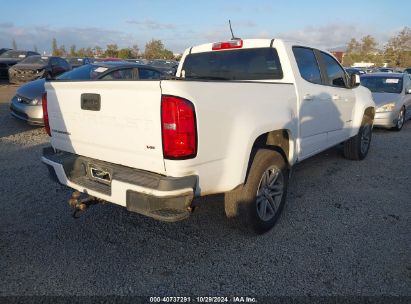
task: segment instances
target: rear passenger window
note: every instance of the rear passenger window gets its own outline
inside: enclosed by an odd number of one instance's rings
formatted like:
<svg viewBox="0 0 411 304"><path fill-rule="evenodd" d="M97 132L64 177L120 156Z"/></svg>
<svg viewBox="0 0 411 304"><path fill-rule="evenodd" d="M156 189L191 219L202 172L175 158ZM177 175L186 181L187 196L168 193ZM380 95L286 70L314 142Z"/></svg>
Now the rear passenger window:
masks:
<svg viewBox="0 0 411 304"><path fill-rule="evenodd" d="M308 48L298 47L293 47L293 51L298 67L301 77L306 80L313 83L317 84L321 84L321 76L319 67L313 50Z"/></svg>
<svg viewBox="0 0 411 304"><path fill-rule="evenodd" d="M133 72L131 68L127 68L129 69L123 69L115 70L102 77L101 79L106 80L132 80L133 78Z"/></svg>
<svg viewBox="0 0 411 304"><path fill-rule="evenodd" d="M328 77L328 85L336 86L341 87L346 87L345 79L346 75L343 69L333 57L325 53L321 52L321 57L324 62L326 68L326 72Z"/></svg>
<svg viewBox="0 0 411 304"><path fill-rule="evenodd" d="M152 79L160 79L160 73L154 70L146 69L139 68L139 78L143 80Z"/></svg>

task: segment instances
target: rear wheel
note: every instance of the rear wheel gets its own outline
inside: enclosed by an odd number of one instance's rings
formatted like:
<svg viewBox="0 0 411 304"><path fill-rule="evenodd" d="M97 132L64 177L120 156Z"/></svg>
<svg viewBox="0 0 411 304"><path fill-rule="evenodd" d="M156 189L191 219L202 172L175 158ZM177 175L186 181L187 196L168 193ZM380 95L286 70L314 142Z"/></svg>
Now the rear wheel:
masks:
<svg viewBox="0 0 411 304"><path fill-rule="evenodd" d="M405 111L404 107L402 107L398 115L397 121L396 123L396 127L395 125L394 130L399 131L401 130L404 124L405 120Z"/></svg>
<svg viewBox="0 0 411 304"><path fill-rule="evenodd" d="M367 155L370 147L372 136L372 120L365 116L362 124L357 134L349 139L344 143L344 155L347 159L354 160L363 160Z"/></svg>
<svg viewBox="0 0 411 304"><path fill-rule="evenodd" d="M283 157L278 153L274 151L265 149L261 149L257 151L254 159L246 182L242 187L225 194L225 209L227 217L231 218L239 224L252 229L258 233L263 233L271 229L276 223L284 207L286 197L288 182L288 171Z"/></svg>

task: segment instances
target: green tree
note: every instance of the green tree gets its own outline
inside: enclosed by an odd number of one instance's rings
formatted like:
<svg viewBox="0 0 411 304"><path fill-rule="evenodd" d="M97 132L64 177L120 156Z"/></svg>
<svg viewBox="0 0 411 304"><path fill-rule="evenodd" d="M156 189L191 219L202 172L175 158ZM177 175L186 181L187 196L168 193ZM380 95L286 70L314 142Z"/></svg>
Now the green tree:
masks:
<svg viewBox="0 0 411 304"><path fill-rule="evenodd" d="M107 57L116 57L114 58L118 57L118 48L117 44L108 44L105 53L106 58Z"/></svg>
<svg viewBox="0 0 411 304"><path fill-rule="evenodd" d="M367 35L361 39L361 52L364 54L368 54L376 51L377 49L377 43L374 37Z"/></svg>
<svg viewBox="0 0 411 304"><path fill-rule="evenodd" d="M350 66L357 62L371 62L377 64L376 62L381 63L381 56L377 49L377 43L374 37L369 35L362 37L359 42L353 37L347 44L347 48L346 53L343 58L343 62L342 62L344 66Z"/></svg>
<svg viewBox="0 0 411 304"><path fill-rule="evenodd" d="M145 45L145 49L144 56L147 59L173 59L174 57L173 53L169 50L165 49L165 48L161 40L157 40L153 39Z"/></svg>
<svg viewBox="0 0 411 304"><path fill-rule="evenodd" d="M56 55L58 51L58 47L56 38L53 38L52 41L52 55L56 56Z"/></svg>
<svg viewBox="0 0 411 304"><path fill-rule="evenodd" d="M64 45L62 45L59 47L54 51L53 50L53 55L56 56L63 57L67 56L67 52Z"/></svg>
<svg viewBox="0 0 411 304"><path fill-rule="evenodd" d="M95 46L93 49L93 56L95 56L99 57L103 56L104 52L102 48L99 46Z"/></svg>
<svg viewBox="0 0 411 304"><path fill-rule="evenodd" d="M77 56L80 57L94 57L94 55L93 48L92 50L89 46L88 48L80 48L77 52Z"/></svg>
<svg viewBox="0 0 411 304"><path fill-rule="evenodd" d="M353 38L348 42L346 52L349 53L359 53L361 50L361 44L354 38Z"/></svg>
<svg viewBox="0 0 411 304"><path fill-rule="evenodd" d="M385 47L384 52L384 56L387 63L391 66L409 67L411 64L411 29L407 27L403 28L398 34L390 39Z"/></svg>
<svg viewBox="0 0 411 304"><path fill-rule="evenodd" d="M13 49L16 50L18 49L17 44L15 39L13 39L12 44Z"/></svg>
<svg viewBox="0 0 411 304"><path fill-rule="evenodd" d="M130 58L138 58L140 49L139 48L137 44L134 44L131 49L131 54L132 52L131 56L133 56Z"/></svg>
<svg viewBox="0 0 411 304"><path fill-rule="evenodd" d="M129 48L122 48L124 49L120 49L118 53L118 57L124 59L128 59L133 57L132 52L133 51Z"/></svg>
<svg viewBox="0 0 411 304"><path fill-rule="evenodd" d="M76 57L77 55L76 49L76 45L73 44L72 46L71 44L69 56L72 57Z"/></svg>

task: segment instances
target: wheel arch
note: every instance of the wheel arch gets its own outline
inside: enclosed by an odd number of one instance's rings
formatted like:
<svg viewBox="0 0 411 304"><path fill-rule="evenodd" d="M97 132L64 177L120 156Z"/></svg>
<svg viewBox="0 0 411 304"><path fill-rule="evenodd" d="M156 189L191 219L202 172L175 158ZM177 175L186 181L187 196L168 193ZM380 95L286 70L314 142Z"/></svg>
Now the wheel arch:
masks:
<svg viewBox="0 0 411 304"><path fill-rule="evenodd" d="M247 168L244 182L246 182L249 174L250 169L255 157L256 153L259 149L269 149L278 152L283 158L289 169L291 167L294 161L294 143L291 131L287 129L277 129L279 130L274 130L261 134L255 139L250 151L249 156Z"/></svg>

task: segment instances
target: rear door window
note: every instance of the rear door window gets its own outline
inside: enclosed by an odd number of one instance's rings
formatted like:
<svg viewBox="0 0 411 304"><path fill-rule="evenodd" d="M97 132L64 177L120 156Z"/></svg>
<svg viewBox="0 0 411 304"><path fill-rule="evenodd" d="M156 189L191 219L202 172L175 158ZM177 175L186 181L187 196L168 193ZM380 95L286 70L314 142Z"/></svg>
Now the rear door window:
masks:
<svg viewBox="0 0 411 304"><path fill-rule="evenodd" d="M241 49L221 51L207 52L190 54L186 56L182 69L182 76L189 79L227 80L259 80L282 79L283 73L277 51L272 48L254 48L252 49Z"/></svg>
<svg viewBox="0 0 411 304"><path fill-rule="evenodd" d="M139 68L139 79L145 80L154 79L160 79L161 75L160 72L153 70L149 69Z"/></svg>
<svg viewBox="0 0 411 304"><path fill-rule="evenodd" d="M106 80L132 80L133 78L133 70L132 68L129 68L125 69L121 69L115 70L103 76L101 79Z"/></svg>
<svg viewBox="0 0 411 304"><path fill-rule="evenodd" d="M321 84L322 82L319 66L315 55L313 50L308 48L300 47L293 47L293 51L297 64L301 77L309 82L317 84Z"/></svg>

